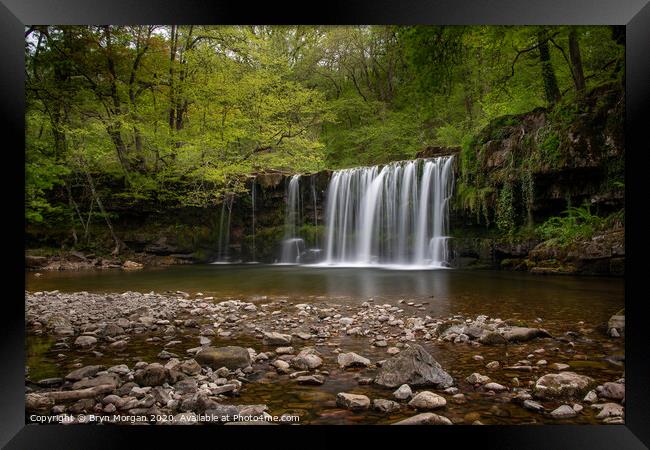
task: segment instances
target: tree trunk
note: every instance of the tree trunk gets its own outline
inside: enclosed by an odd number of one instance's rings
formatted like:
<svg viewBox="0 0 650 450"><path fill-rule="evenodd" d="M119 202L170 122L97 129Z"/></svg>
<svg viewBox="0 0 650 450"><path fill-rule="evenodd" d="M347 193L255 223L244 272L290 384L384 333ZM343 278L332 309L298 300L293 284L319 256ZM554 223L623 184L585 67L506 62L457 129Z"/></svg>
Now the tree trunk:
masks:
<svg viewBox="0 0 650 450"><path fill-rule="evenodd" d="M548 36L546 30L540 30L538 33L538 44L541 68L545 94L549 104L555 104L560 99L561 95L559 90L557 81L551 61L548 43Z"/></svg>
<svg viewBox="0 0 650 450"><path fill-rule="evenodd" d="M581 56L577 34L575 28L571 28L569 35L569 50L574 82L577 93L583 94L586 88L584 74Z"/></svg>

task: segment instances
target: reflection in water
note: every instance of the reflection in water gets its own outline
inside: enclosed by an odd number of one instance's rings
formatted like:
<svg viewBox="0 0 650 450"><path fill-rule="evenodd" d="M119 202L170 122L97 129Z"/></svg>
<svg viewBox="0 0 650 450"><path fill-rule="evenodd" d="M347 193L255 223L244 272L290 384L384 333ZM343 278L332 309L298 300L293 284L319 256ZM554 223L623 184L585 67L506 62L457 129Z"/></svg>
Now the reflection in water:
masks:
<svg viewBox="0 0 650 450"><path fill-rule="evenodd" d="M154 291L159 292L180 290L192 293L200 292L218 297L244 298L262 295L273 295L305 298L318 296L343 297L340 301L363 301L373 297L377 302L394 303L399 299L412 300L416 303L428 301L427 312L432 314L465 313L507 317L523 313L549 318L582 317L587 314L595 315L604 320L623 306L624 284L623 279L558 276L539 276L520 273L493 271L432 270L406 271L371 268L324 268L300 266L256 265L192 265L129 271L115 270L70 272L43 272L42 277L35 277L33 273L27 273L27 288L32 291L58 289L62 291L119 292L130 290L144 292Z"/></svg>

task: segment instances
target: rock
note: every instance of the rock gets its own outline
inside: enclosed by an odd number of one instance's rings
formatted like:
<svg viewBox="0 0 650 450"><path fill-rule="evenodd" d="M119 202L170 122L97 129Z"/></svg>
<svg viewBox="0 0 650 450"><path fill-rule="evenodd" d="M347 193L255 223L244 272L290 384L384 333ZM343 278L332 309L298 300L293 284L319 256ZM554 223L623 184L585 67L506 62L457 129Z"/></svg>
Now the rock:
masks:
<svg viewBox="0 0 650 450"><path fill-rule="evenodd" d="M599 409L601 410L595 417L599 419L604 419L612 417L622 417L624 414L624 410L623 406L616 403L607 403L603 404L598 404L592 405L592 408Z"/></svg>
<svg viewBox="0 0 650 450"><path fill-rule="evenodd" d="M69 381L78 381L87 378L95 376L99 371L104 369L104 366L100 365L88 365L90 366L85 366L75 370L66 375L65 379Z"/></svg>
<svg viewBox="0 0 650 450"><path fill-rule="evenodd" d="M296 380L299 384L312 385L320 385L324 384L325 380L324 376L318 375L311 375L309 376L300 376L296 378Z"/></svg>
<svg viewBox="0 0 650 450"><path fill-rule="evenodd" d="M412 391L409 385L407 384L402 384L397 390L393 392L393 396L399 400L404 400L409 398L413 396Z"/></svg>
<svg viewBox="0 0 650 450"><path fill-rule="evenodd" d="M518 327L512 327L503 331L503 337L509 342L520 342L529 341L536 338L547 337L553 337L545 330L536 328Z"/></svg>
<svg viewBox="0 0 650 450"><path fill-rule="evenodd" d="M97 338L96 338L92 336L82 335L83 336L79 336L74 342L74 345L81 348L87 348L91 347L97 343Z"/></svg>
<svg viewBox="0 0 650 450"><path fill-rule="evenodd" d="M125 330L117 324L109 323L104 328L102 332L103 335L112 337L121 335L125 333Z"/></svg>
<svg viewBox="0 0 650 450"><path fill-rule="evenodd" d="M398 354L400 351L400 349L396 347L390 347L386 350L388 354L393 355Z"/></svg>
<svg viewBox="0 0 650 450"><path fill-rule="evenodd" d="M452 422L448 418L432 413L422 413L415 416L397 422L393 425L452 425Z"/></svg>
<svg viewBox="0 0 650 450"><path fill-rule="evenodd" d="M128 343L126 340L120 340L110 344L109 347L110 348L114 350L121 350L127 347Z"/></svg>
<svg viewBox="0 0 650 450"><path fill-rule="evenodd" d="M100 385L83 389L67 391L50 391L42 394L54 400L54 402L67 401L74 401L86 398L93 398L102 394L107 394L111 392L115 389L115 385Z"/></svg>
<svg viewBox="0 0 650 450"><path fill-rule="evenodd" d="M598 395L597 397L596 391L592 390L588 392L583 399L584 402L591 403L595 403L598 399Z"/></svg>
<svg viewBox="0 0 650 450"><path fill-rule="evenodd" d="M315 369L319 367L323 364L322 360L315 350L310 348L308 349L303 349L296 357L291 360L291 365L297 369L302 370L311 370Z"/></svg>
<svg viewBox="0 0 650 450"><path fill-rule="evenodd" d="M370 400L367 396L347 393L338 393L336 399L336 403L338 406L352 410L364 410L369 408L370 404Z"/></svg>
<svg viewBox="0 0 650 450"><path fill-rule="evenodd" d="M141 269L143 268L143 264L128 260L122 264L122 268L126 269L127 270L134 270Z"/></svg>
<svg viewBox="0 0 650 450"><path fill-rule="evenodd" d="M290 371L290 364L285 361L277 359L271 364L276 368L278 372L283 373L289 373Z"/></svg>
<svg viewBox="0 0 650 450"><path fill-rule="evenodd" d="M611 331L615 329L619 336L624 335L625 331L625 315L614 315L610 317L607 325L611 337Z"/></svg>
<svg viewBox="0 0 650 450"><path fill-rule="evenodd" d="M264 337L263 340L264 344L269 345L287 345L291 344L292 340L292 335L283 334L276 332L263 332Z"/></svg>
<svg viewBox="0 0 650 450"><path fill-rule="evenodd" d="M111 385L114 389L119 385L120 380L118 375L113 373L109 373L92 378L86 378L76 382L72 384L72 389L77 390L104 385Z"/></svg>
<svg viewBox="0 0 650 450"><path fill-rule="evenodd" d="M385 413L391 413L399 411L401 409L401 405L398 403L390 400L384 399L374 399L372 403L373 409Z"/></svg>
<svg viewBox="0 0 650 450"><path fill-rule="evenodd" d="M188 360L184 361L179 365L178 369L183 373L190 376L194 376L200 374L201 370L201 366L197 362L197 361L193 359Z"/></svg>
<svg viewBox="0 0 650 450"><path fill-rule="evenodd" d="M277 347L275 351L277 355L283 355L290 354L294 354L294 348L292 347Z"/></svg>
<svg viewBox="0 0 650 450"><path fill-rule="evenodd" d="M561 372L558 374L548 374L543 376L538 379L534 387L534 393L536 397L544 399L558 398L567 399L584 395L594 382L592 378L571 372Z"/></svg>
<svg viewBox="0 0 650 450"><path fill-rule="evenodd" d="M484 345L502 345L507 343L507 341L500 333L496 332L485 332L478 340L478 342Z"/></svg>
<svg viewBox="0 0 650 450"><path fill-rule="evenodd" d="M202 366L208 366L215 370L224 367L233 370L239 368L245 368L251 364L251 360L249 352L244 347L230 346L224 347L207 347L198 352L195 356L195 360Z"/></svg>
<svg viewBox="0 0 650 450"><path fill-rule="evenodd" d="M29 413L48 414L52 408L55 404L55 400L49 396L35 393L28 393L25 397L25 411Z"/></svg>
<svg viewBox="0 0 650 450"><path fill-rule="evenodd" d="M428 410L440 408L444 407L446 404L446 399L443 397L434 393L428 391L424 391L415 395L412 400L408 404L412 407L422 410Z"/></svg>
<svg viewBox="0 0 650 450"><path fill-rule="evenodd" d="M141 386L160 386L169 380L169 371L165 367L158 363L153 363L146 366L145 368L136 370L134 377L134 381Z"/></svg>
<svg viewBox="0 0 650 450"><path fill-rule="evenodd" d="M440 388L445 388L450 387L453 383L453 379L448 373L444 371L440 365L424 348L417 344L412 344L411 346L384 362L374 383L387 387L395 387L405 384L416 386L434 386Z"/></svg>
<svg viewBox="0 0 650 450"><path fill-rule="evenodd" d="M562 405L550 413L551 416L556 419L563 419L575 417L577 414L576 412L571 406L567 405Z"/></svg>
<svg viewBox="0 0 650 450"><path fill-rule="evenodd" d="M500 384L494 382L490 382L483 385L483 389L487 391L488 391L500 392L508 390L506 389L508 388Z"/></svg>
<svg viewBox="0 0 650 450"><path fill-rule="evenodd" d="M371 364L370 360L357 354L353 352L349 352L347 353L340 353L337 358L338 365L342 368L359 367L367 367Z"/></svg>
<svg viewBox="0 0 650 450"><path fill-rule="evenodd" d="M625 385L621 383L606 382L602 386L597 389L598 395L603 398L615 400L620 401L625 398Z"/></svg>
<svg viewBox="0 0 650 450"><path fill-rule="evenodd" d="M495 370L499 368L500 367L500 363L497 361L492 361L488 363L485 367L490 370Z"/></svg>
<svg viewBox="0 0 650 450"><path fill-rule="evenodd" d="M535 411L536 412L540 412L544 411L544 407L539 403L532 400L525 400L523 403L523 407L529 410Z"/></svg>
<svg viewBox="0 0 650 450"><path fill-rule="evenodd" d="M466 382L473 385L478 384L483 384L487 383L491 381L490 377L482 375L478 373L472 373L471 375L466 378Z"/></svg>

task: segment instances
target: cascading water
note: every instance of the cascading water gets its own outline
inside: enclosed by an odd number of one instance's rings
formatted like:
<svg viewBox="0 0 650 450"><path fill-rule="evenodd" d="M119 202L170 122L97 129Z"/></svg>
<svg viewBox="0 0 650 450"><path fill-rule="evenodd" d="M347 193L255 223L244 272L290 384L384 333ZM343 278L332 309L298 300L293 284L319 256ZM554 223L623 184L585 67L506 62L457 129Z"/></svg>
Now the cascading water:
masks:
<svg viewBox="0 0 650 450"><path fill-rule="evenodd" d="M220 218L219 233L219 239L217 253L217 262L228 262L229 257L230 235L230 229L232 206L234 198L232 195L227 195L223 200Z"/></svg>
<svg viewBox="0 0 650 450"><path fill-rule="evenodd" d="M285 231L282 246L282 253L280 262L286 264L292 264L300 262L300 256L304 249L304 241L297 236L296 223L300 221L300 200L299 183L301 175L293 175L290 180L287 189L287 200L285 218Z"/></svg>
<svg viewBox="0 0 650 450"><path fill-rule="evenodd" d="M376 166L340 170L333 173L328 190L326 209L325 236L325 264L332 265L340 264L349 265L386 264L393 265L443 267L447 265L448 257L447 239L448 219L448 205L453 189L453 155L431 159L391 163L380 168Z"/></svg>

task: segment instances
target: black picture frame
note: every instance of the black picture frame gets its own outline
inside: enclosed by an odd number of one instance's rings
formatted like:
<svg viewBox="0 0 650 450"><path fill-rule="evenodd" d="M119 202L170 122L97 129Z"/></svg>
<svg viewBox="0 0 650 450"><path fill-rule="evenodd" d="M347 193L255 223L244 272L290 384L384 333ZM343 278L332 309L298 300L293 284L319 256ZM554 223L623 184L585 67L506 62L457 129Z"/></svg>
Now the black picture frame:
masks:
<svg viewBox="0 0 650 450"><path fill-rule="evenodd" d="M0 383L0 444L9 448L98 448L131 447L134 436L146 438L152 448L155 441L168 441L182 433L197 438L223 439L225 435L245 437L247 447L251 438L269 440L278 430L297 436L290 441L314 440L314 433L350 433L359 431L378 440L394 438L408 445L415 445L415 437L437 443L441 436L466 443L470 438L483 447L492 445L501 448L588 448L592 449L647 448L650 443L650 380L647 321L643 311L646 294L642 285L643 257L647 242L643 216L645 192L643 156L650 150L645 132L650 106L650 7L647 0L444 0L433 3L425 0L329 2L307 9L307 3L291 5L272 2L256 5L245 2L157 0L136 1L120 0L0 0L0 23L2 66L1 100L3 131L3 190L6 208L5 243L15 243L11 251L5 254L5 279L11 282L3 291ZM18 192L24 185L24 60L24 26L34 24L124 24L142 23L179 24L498 24L525 25L543 24L602 25L626 25L626 233L625 304L628 322L625 345L626 357L626 425L497 426L409 427L362 427L255 427L253 431L246 427L140 427L25 425L24 404L24 312L24 247L16 237L24 234L24 199Z"/></svg>

